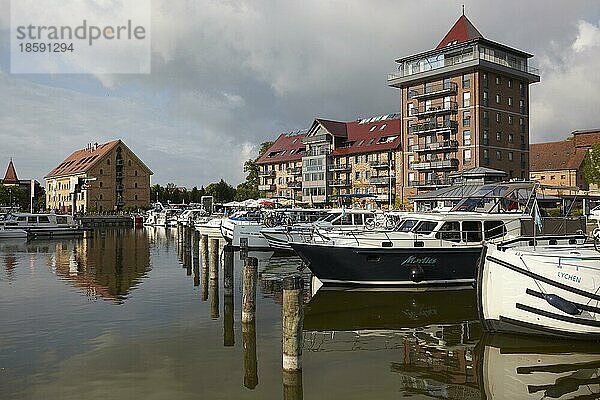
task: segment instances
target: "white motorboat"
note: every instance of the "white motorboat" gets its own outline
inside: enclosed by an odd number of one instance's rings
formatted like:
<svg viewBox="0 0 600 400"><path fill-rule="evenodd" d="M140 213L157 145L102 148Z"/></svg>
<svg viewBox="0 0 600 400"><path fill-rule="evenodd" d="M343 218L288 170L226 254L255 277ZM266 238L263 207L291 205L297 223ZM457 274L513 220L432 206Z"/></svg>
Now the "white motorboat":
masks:
<svg viewBox="0 0 600 400"><path fill-rule="evenodd" d="M196 230L200 232L200 234L215 238L222 238L221 229L221 225L223 218L221 215L214 215L196 220L195 225Z"/></svg>
<svg viewBox="0 0 600 400"><path fill-rule="evenodd" d="M261 235L260 230L264 227L263 222L264 216L261 216L260 210L243 210L235 213L228 217L223 219L220 227L222 236L226 239L229 244L234 247L257 248L270 248L267 240Z"/></svg>
<svg viewBox="0 0 600 400"><path fill-rule="evenodd" d="M305 262L313 274L325 284L333 285L414 286L433 286L464 285L475 281L478 260L485 241L496 240L516 240L523 237L535 236L535 221L539 214L537 206L533 208L532 195L535 190L535 184L530 182L510 182L484 186L471 196L462 200L450 213L411 214L403 216L403 221L391 231L367 231L330 234L316 230L319 239L311 242L291 242L291 246ZM537 240L545 240L548 244L561 241L569 243L569 238L556 235L585 230L585 218L549 218L544 218L544 228Z"/></svg>
<svg viewBox="0 0 600 400"><path fill-rule="evenodd" d="M85 230L76 223L71 215L62 215L51 213L38 214L34 213L10 213L2 223L3 228L7 231L26 231L29 236L37 237L44 236L50 237L82 235ZM23 234L18 232L17 235Z"/></svg>
<svg viewBox="0 0 600 400"><path fill-rule="evenodd" d="M197 220L208 215L208 213L202 208L191 208L185 210L179 214L177 220L178 224L185 226L194 226L196 220Z"/></svg>
<svg viewBox="0 0 600 400"><path fill-rule="evenodd" d="M581 339L600 339L600 254L592 244L583 245L573 242L569 245L549 244L529 246L504 247L500 245L487 244L482 253L478 275L478 303L480 316L484 329L494 332L547 335Z"/></svg>
<svg viewBox="0 0 600 400"><path fill-rule="evenodd" d="M0 240L5 239L26 239L28 236L27 231L23 229L8 229L5 227L3 222L0 222Z"/></svg>

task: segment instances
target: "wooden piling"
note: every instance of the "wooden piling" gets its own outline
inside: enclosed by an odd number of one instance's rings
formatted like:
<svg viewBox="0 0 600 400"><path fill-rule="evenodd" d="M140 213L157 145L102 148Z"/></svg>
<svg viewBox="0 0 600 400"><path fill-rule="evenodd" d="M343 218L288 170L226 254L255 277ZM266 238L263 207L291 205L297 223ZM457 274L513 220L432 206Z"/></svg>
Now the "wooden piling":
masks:
<svg viewBox="0 0 600 400"><path fill-rule="evenodd" d="M199 265L199 232L194 230L193 234L192 245L192 261L194 277L194 286L200 286Z"/></svg>
<svg viewBox="0 0 600 400"><path fill-rule="evenodd" d="M224 311L223 328L224 330L223 335L223 341L225 347L234 346L235 342L234 325L234 279L233 275L234 265L234 254L233 249L229 246L225 246L224 251L223 280L223 302L224 306L223 311Z"/></svg>
<svg viewBox="0 0 600 400"><path fill-rule="evenodd" d="M245 261L243 276L243 285L242 308L242 322L253 322L255 319L256 284L258 267L258 259L253 257L247 257Z"/></svg>
<svg viewBox="0 0 600 400"><path fill-rule="evenodd" d="M302 369L302 357L303 337L302 333L304 313L303 308L303 278L299 276L290 276L283 279L283 305L282 332L283 354L283 371L297 371Z"/></svg>

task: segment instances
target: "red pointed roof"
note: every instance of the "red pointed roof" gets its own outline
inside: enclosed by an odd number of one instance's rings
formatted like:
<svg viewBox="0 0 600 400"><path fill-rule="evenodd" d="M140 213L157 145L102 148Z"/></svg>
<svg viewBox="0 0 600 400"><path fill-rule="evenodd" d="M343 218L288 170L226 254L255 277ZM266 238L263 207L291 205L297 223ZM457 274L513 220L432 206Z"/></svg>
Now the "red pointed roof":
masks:
<svg viewBox="0 0 600 400"><path fill-rule="evenodd" d="M18 178L17 177L16 171L14 167L12 159L10 159L7 170L4 177L3 184L18 184L19 182Z"/></svg>
<svg viewBox="0 0 600 400"><path fill-rule="evenodd" d="M286 133L282 133L266 152L257 160L257 164L283 163L282 162L298 161L302 159L305 150L305 146L302 140L305 135L306 131L298 131L300 132Z"/></svg>
<svg viewBox="0 0 600 400"><path fill-rule="evenodd" d="M454 25L437 46L436 49L442 48L450 44L457 43L465 42L474 39L479 38L483 38L483 35L479 32L465 15L461 15Z"/></svg>

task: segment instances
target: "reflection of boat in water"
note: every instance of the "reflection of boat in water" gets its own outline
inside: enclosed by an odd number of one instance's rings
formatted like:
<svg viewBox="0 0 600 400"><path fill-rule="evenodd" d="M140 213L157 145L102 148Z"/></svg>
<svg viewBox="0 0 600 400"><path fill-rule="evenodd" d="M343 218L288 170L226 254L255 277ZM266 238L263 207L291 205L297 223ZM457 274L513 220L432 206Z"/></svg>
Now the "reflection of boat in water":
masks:
<svg viewBox="0 0 600 400"><path fill-rule="evenodd" d="M366 290L332 290L322 286L314 295L305 309L304 330L344 330L367 329L395 329L421 327L433 324L459 324L465 321L477 321L476 292L471 288L448 290L388 291Z"/></svg>
<svg viewBox="0 0 600 400"><path fill-rule="evenodd" d="M481 379L480 386L488 398L525 399L555 398L560 399L600 399L600 347L597 343L561 341L544 339L536 339L495 334L497 335L485 335L477 346L478 368Z"/></svg>

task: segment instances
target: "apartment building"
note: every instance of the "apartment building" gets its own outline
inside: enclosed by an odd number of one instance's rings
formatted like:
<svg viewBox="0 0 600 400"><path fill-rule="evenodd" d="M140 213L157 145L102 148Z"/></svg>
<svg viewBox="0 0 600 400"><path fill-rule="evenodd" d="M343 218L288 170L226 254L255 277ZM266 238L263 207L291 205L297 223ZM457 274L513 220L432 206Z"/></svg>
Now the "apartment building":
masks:
<svg viewBox="0 0 600 400"><path fill-rule="evenodd" d="M266 197L271 198L280 197L295 200L301 200L302 188L302 158L305 152L305 146L302 140L307 130L301 130L292 132L279 134L279 136L271 146L257 161L259 168L259 191L265 192Z"/></svg>
<svg viewBox="0 0 600 400"><path fill-rule="evenodd" d="M86 148L75 151L45 176L46 200L47 209L70 213L74 211L79 212L94 211L118 211L126 207L135 208L144 208L150 206L150 176L153 172L120 140L115 140L102 144L88 144Z"/></svg>
<svg viewBox="0 0 600 400"><path fill-rule="evenodd" d="M329 120L320 118L315 119L308 130L300 133L281 135L259 160L261 185L258 190L265 191L268 197L282 196L287 198L291 192L295 199L315 206L335 204L351 198L358 198L371 205L386 208L394 205L396 192L395 177L397 173L395 160L401 146L399 117L397 113L384 115L347 122ZM294 185L290 191L290 182Z"/></svg>
<svg viewBox="0 0 600 400"><path fill-rule="evenodd" d="M529 65L530 54L485 38L463 14L438 45L432 50L397 59L398 71L388 75L388 86L400 89L400 127L403 151L398 160L397 189L403 199L425 192L451 185L450 173L480 166L506 171L509 178L529 178L529 85L540 81L539 72Z"/></svg>

